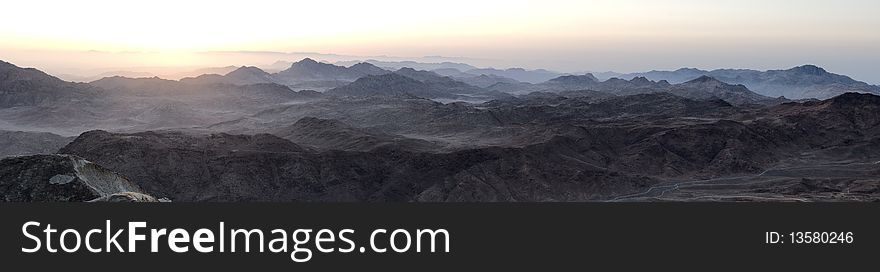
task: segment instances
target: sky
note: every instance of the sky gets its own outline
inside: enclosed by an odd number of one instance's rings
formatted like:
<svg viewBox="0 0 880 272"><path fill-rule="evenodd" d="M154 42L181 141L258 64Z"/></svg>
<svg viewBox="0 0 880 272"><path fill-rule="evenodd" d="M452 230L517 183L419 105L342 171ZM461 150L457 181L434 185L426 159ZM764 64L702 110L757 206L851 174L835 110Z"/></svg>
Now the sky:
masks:
<svg viewBox="0 0 880 272"><path fill-rule="evenodd" d="M239 65L267 65L286 55L261 54L253 52L311 52L334 54L340 58L394 57L415 59L425 56L442 56L471 63L478 66L544 68L565 72L598 71L630 72L691 67L706 69L725 68L780 69L811 63L874 84L880 83L880 1L872 0L714 0L651 0L581 1L559 0L524 1L518 0L447 0L443 1L387 0L357 1L282 1L260 0L238 1L191 1L175 0L125 1L93 0L68 1L30 0L4 2L0 25L0 59L21 65L68 73L86 73L100 69L122 69L134 67L193 67ZM234 56L205 53L238 51Z"/></svg>

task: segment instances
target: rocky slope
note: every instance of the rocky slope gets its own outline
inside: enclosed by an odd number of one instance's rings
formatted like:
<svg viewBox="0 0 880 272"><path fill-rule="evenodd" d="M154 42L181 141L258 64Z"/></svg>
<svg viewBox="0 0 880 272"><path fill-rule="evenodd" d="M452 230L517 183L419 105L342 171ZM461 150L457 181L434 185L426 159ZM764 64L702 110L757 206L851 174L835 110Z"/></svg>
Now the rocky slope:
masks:
<svg viewBox="0 0 880 272"><path fill-rule="evenodd" d="M380 96L403 97L423 97L427 98L448 97L452 95L435 88L426 83L395 73L390 74L364 77L357 80L350 84L332 89L325 92L325 94L333 96L350 96L361 97Z"/></svg>
<svg viewBox="0 0 880 272"><path fill-rule="evenodd" d="M272 134L289 140L297 144L320 150L369 151L380 149L393 149L428 152L440 149L437 144L422 140L412 139L380 132L371 132L364 129L356 128L336 120L305 117L290 126L277 129Z"/></svg>
<svg viewBox="0 0 880 272"><path fill-rule="evenodd" d="M476 76L471 76L453 77L453 78L466 84L478 87L485 88L501 83L506 84L515 84L520 82L513 79L496 75L490 75L483 74Z"/></svg>
<svg viewBox="0 0 880 272"><path fill-rule="evenodd" d="M460 124L464 133L480 128L481 118L466 120L483 114L495 116L492 126L518 128L543 137L502 136L525 141L518 144L511 142L497 147L490 145L437 153L395 148L363 148L379 138L337 122L310 118L299 122L288 137L316 141L324 145L348 145L352 151L303 148L285 139L265 134L251 136L223 134L206 135L165 132L118 134L96 131L83 134L60 152L88 158L135 179L151 194L181 201L565 201L610 200L617 196L638 192L666 180L708 179L730 175L756 175L783 160L797 157L804 152L816 152L876 142L876 99L847 95L823 102L793 103L758 109L739 109L722 101L695 101L664 93L655 93L595 101L567 97L554 107L499 104L487 109L450 108L446 116L435 116L433 125L421 127L423 133L430 133L431 128ZM801 125L815 127L807 131ZM765 118L754 119L755 113Z"/></svg>
<svg viewBox="0 0 880 272"><path fill-rule="evenodd" d="M707 76L703 76L684 83L671 86L669 92L687 98L702 100L715 98L723 100L735 105L756 104L771 104L785 102L783 101L778 101L751 91L743 85L734 85L728 84Z"/></svg>
<svg viewBox="0 0 880 272"><path fill-rule="evenodd" d="M158 201L149 195L145 195L139 187L125 178L102 167L78 157L67 155L36 155L31 156L7 158L0 160L0 194L4 202L71 202L94 201L127 202L153 202Z"/></svg>
<svg viewBox="0 0 880 272"><path fill-rule="evenodd" d="M333 151L317 153L305 150L286 140L268 135L245 136L241 135L195 135L159 133L117 134L96 131L84 134L60 152L94 159L134 179L151 194L177 201L554 201L602 199L611 195L639 190L652 183L653 179L610 171L569 157L569 152L550 152L549 147L540 145L527 148L488 148L438 154L388 150L368 153Z"/></svg>
<svg viewBox="0 0 880 272"><path fill-rule="evenodd" d="M91 100L99 99L101 91L84 84L72 83L64 81L32 68L22 68L6 62L0 61L0 109L21 106L36 106L51 105L51 103L60 101L65 102L80 102L85 103Z"/></svg>
<svg viewBox="0 0 880 272"><path fill-rule="evenodd" d="M450 77L442 76L433 72L416 70L411 68L402 68L394 72L394 73L408 77L430 85L434 88L441 89L448 93L463 94L475 94L484 93L485 91L479 88L454 79Z"/></svg>

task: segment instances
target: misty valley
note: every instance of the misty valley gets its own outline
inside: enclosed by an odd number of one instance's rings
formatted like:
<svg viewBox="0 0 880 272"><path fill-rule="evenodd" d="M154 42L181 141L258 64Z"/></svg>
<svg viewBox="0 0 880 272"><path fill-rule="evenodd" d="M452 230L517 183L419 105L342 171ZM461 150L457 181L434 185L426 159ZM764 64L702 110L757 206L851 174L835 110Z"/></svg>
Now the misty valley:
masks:
<svg viewBox="0 0 880 272"><path fill-rule="evenodd" d="M723 69L708 71L687 68L671 71L605 75L557 73L547 70L477 68L463 63L368 62L328 63L303 58L274 73L250 66L175 80L111 76L84 82L65 81L36 69L0 61L0 193L5 201L134 201L215 202L244 201L365 202L724 201L880 201L880 88L812 65L769 71Z"/></svg>

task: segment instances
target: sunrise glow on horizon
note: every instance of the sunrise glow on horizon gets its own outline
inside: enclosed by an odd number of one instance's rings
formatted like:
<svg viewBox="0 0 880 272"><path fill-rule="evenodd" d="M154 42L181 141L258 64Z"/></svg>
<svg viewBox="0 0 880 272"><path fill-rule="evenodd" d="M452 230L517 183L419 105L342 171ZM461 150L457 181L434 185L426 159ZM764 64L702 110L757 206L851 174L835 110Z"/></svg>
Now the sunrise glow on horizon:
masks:
<svg viewBox="0 0 880 272"><path fill-rule="evenodd" d="M92 51L154 54L131 58L125 63L109 63L104 66L140 64L145 66L200 65L222 65L210 59L193 55L198 52L223 51L319 52L357 56L445 56L485 59L484 66L503 66L542 67L564 71L602 70L631 71L691 66L706 68L736 67L759 68L780 68L807 63L816 63L875 82L880 82L880 76L873 72L873 63L880 63L880 16L876 16L880 2L863 0L823 1L698 1L694 0L664 1L631 0L619 1L461 1L423 2L396 0L372 1L108 1L104 0L64 1L39 1L4 3L6 13L0 19L0 58L40 66L31 56L47 55L42 52L63 52Z"/></svg>

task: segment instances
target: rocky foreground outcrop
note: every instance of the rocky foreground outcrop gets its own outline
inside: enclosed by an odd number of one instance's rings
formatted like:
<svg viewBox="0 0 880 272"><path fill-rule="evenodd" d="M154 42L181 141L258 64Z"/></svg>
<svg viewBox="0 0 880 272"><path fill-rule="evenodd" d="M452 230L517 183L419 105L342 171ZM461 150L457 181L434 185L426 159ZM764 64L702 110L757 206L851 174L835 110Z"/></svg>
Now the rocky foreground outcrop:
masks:
<svg viewBox="0 0 880 272"><path fill-rule="evenodd" d="M12 157L0 160L0 201L11 202L80 202L87 201L110 202L156 202L157 200L151 196L144 194L140 188L126 178L82 158L70 155L33 155L35 156Z"/></svg>

